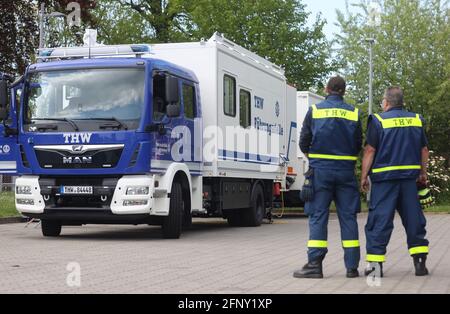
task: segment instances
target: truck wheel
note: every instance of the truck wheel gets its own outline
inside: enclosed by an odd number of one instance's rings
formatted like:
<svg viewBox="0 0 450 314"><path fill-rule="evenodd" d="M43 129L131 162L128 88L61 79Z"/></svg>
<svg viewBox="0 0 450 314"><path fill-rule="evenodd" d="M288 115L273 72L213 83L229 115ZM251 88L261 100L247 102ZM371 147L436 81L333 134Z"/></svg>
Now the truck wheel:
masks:
<svg viewBox="0 0 450 314"><path fill-rule="evenodd" d="M44 237L56 237L60 236L62 228L62 224L60 222L51 220L43 220L42 219L41 224L42 233Z"/></svg>
<svg viewBox="0 0 450 314"><path fill-rule="evenodd" d="M184 213L183 219L183 223L182 228L183 226L183 230L188 230L192 228L192 226L193 218L191 213L185 210Z"/></svg>
<svg viewBox="0 0 450 314"><path fill-rule="evenodd" d="M183 207L183 196L181 184L174 182L172 188L170 202L169 216L165 217L162 226L162 231L164 239L179 239L182 231L184 205Z"/></svg>
<svg viewBox="0 0 450 314"><path fill-rule="evenodd" d="M242 216L240 212L233 212L235 211L228 213L227 218L228 225L232 227L239 227L243 226L243 221Z"/></svg>
<svg viewBox="0 0 450 314"><path fill-rule="evenodd" d="M245 225L252 227L258 227L262 224L265 214L265 204L264 195L262 187L258 183L254 188L252 192L251 199L251 207L245 211L244 217L245 219Z"/></svg>

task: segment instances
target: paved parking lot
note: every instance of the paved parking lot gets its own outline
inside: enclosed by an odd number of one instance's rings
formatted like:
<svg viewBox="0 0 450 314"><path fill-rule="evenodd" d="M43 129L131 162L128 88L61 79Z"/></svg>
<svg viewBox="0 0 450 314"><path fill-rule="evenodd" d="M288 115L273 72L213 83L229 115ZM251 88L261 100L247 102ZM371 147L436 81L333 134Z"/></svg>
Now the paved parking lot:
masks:
<svg viewBox="0 0 450 314"><path fill-rule="evenodd" d="M187 232L181 240L162 240L158 227L108 226L64 227L62 237L55 239L41 238L40 229L33 226L24 229L24 224L0 225L0 293L189 293L200 294L223 293L430 293L450 293L450 215L429 215L429 237L431 244L429 267L432 275L426 278L414 278L412 261L408 254L404 232L399 219L390 245L384 278L380 287L370 287L364 278L346 280L336 217L332 216L330 223L330 252L326 260L324 268L326 280L301 280L292 278L292 271L305 263L305 245L307 241L307 220L302 218L277 220L273 225L264 225L259 228L229 228L223 220L197 220L192 231ZM361 215L360 220L361 238L364 245L363 227L367 216ZM82 280L77 282L78 264Z"/></svg>

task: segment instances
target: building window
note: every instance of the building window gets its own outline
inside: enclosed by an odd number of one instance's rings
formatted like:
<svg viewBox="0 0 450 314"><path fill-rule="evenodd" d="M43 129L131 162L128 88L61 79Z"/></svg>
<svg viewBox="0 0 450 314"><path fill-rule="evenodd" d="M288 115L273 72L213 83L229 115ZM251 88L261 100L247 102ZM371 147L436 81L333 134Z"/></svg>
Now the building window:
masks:
<svg viewBox="0 0 450 314"><path fill-rule="evenodd" d="M236 80L235 78L225 74L224 79L224 111L225 115L233 117L236 117Z"/></svg>
<svg viewBox="0 0 450 314"><path fill-rule="evenodd" d="M251 93L245 90L240 89L240 124L243 128L247 128L251 126Z"/></svg>
<svg viewBox="0 0 450 314"><path fill-rule="evenodd" d="M183 84L183 93L184 111L185 117L189 119L194 119L196 116L196 102L195 87L191 85Z"/></svg>

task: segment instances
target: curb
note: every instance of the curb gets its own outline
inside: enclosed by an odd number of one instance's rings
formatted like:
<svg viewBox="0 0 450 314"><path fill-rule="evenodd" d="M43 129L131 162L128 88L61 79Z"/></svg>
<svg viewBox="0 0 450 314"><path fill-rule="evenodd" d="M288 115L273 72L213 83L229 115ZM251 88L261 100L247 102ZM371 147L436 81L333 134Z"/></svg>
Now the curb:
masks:
<svg viewBox="0 0 450 314"><path fill-rule="evenodd" d="M7 217L5 218L0 218L0 225L8 224L23 223L28 222L29 220L28 218L22 217Z"/></svg>

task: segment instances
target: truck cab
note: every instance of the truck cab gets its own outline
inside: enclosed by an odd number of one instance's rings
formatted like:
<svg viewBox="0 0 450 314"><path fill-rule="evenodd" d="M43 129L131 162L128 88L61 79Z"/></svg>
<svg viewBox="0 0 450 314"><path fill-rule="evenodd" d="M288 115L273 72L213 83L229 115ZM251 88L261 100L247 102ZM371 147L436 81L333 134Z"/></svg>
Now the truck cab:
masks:
<svg viewBox="0 0 450 314"><path fill-rule="evenodd" d="M176 127L193 128L195 118L201 118L201 109L199 101L193 118L193 108L187 108L186 103L192 104L192 95L198 95L198 81L192 72L164 61L141 57L147 46L119 47L130 50L115 55L110 51L119 48L110 46L107 58L59 58L61 50L49 50L40 53L41 62L29 66L19 85L22 91L20 100L15 98L16 88L2 78L2 98L3 122L1 136L0 168L3 174L21 174L16 181L16 208L25 216L41 219L45 235L59 235L61 225L95 223L136 223L162 224L166 237L177 237L178 233L167 220L172 185L168 186L164 182L172 182L174 177L179 176L178 184L183 196L190 194L191 178L195 176L185 164L171 163L172 168L161 176L157 171L160 164L171 159L169 148L176 139L171 137L171 130ZM66 55L84 54L81 48L76 51L72 50L64 51ZM192 163L201 163L201 159Z"/></svg>

